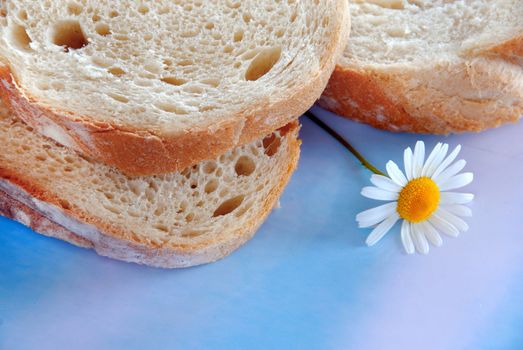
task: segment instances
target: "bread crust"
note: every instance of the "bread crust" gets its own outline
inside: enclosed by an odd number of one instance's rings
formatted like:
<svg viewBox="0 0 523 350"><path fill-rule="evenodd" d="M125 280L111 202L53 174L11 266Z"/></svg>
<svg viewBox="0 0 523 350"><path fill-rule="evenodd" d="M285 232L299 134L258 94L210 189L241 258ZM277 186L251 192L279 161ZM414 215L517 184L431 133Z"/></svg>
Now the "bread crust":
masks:
<svg viewBox="0 0 523 350"><path fill-rule="evenodd" d="M523 115L523 36L518 36L468 57L457 57L428 63L421 66L415 66L404 64L395 64L379 66L362 63L338 64L319 102L320 106L344 117L390 131L441 134L480 131L506 123L518 121Z"/></svg>
<svg viewBox="0 0 523 350"><path fill-rule="evenodd" d="M160 245L148 241L144 241L109 222L93 217L73 206L64 207L60 201L59 194L51 193L37 186L21 173L16 173L8 169L0 168L0 213L32 228L39 233L64 240L79 246L93 249L100 255L120 260L157 267L168 268L188 267L213 262L226 256L250 239L275 205L297 165L299 154L300 141L297 137L299 126L297 122L293 122L284 129L289 133L286 168L282 170L277 184L269 193L262 206L261 211L241 228L220 236L229 238L224 240L213 239L190 244L168 243Z"/></svg>
<svg viewBox="0 0 523 350"><path fill-rule="evenodd" d="M185 130L175 134L156 131L135 129L131 126L94 122L90 116L74 114L65 110L57 109L43 103L19 86L8 65L0 68L0 93L7 104L15 114L38 132L90 158L117 168L128 175L152 175L178 171L202 161L216 158L230 149L259 139L296 119L308 109L320 96L346 44L350 29L350 18L347 0L336 0L333 4L336 8L336 18L330 18L336 25L331 34L330 43L321 59L320 66L315 75L310 77L307 84L296 86L284 96L271 96L271 100L254 101L252 106L220 120L225 120L218 125L202 125L196 129Z"/></svg>

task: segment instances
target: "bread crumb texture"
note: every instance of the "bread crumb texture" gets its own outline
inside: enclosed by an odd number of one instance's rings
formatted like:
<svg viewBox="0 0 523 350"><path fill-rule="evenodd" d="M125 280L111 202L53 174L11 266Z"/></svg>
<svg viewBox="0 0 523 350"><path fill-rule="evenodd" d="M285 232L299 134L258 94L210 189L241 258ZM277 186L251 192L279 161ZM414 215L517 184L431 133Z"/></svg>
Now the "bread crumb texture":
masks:
<svg viewBox="0 0 523 350"><path fill-rule="evenodd" d="M297 123L292 124L277 131L265 138L231 150L214 160L204 161L181 172L155 176L129 177L111 167L85 159L74 152L34 133L32 129L14 117L2 106L0 110L0 142L2 146L0 157L0 176L4 179L15 183L40 200L50 203L64 213L84 223L94 225L104 234L150 247L186 246L193 249L200 244L218 243L254 230L261 222L276 201L297 160Z"/></svg>
<svg viewBox="0 0 523 350"><path fill-rule="evenodd" d="M242 113L258 104L260 108L293 94L328 68L333 54L333 45L340 46L341 24L339 19L333 20L338 2L323 0L307 1L285 0L241 1L237 0L209 1L193 0L123 1L73 0L68 1L30 0L2 0L0 11L0 51L8 63L20 87L39 103L80 116L88 116L96 121L154 131L187 130L204 122L208 124Z"/></svg>

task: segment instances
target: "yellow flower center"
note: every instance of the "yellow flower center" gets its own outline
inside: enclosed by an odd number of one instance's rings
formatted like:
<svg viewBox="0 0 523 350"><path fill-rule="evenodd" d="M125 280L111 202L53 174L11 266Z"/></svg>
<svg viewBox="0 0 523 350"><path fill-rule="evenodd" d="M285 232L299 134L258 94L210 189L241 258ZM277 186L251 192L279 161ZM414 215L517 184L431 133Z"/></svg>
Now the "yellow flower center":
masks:
<svg viewBox="0 0 523 350"><path fill-rule="evenodd" d="M410 222L417 223L428 219L437 208L440 200L440 192L438 187L434 181L427 177L421 177L409 181L405 187L400 192L398 200L397 211L400 217Z"/></svg>

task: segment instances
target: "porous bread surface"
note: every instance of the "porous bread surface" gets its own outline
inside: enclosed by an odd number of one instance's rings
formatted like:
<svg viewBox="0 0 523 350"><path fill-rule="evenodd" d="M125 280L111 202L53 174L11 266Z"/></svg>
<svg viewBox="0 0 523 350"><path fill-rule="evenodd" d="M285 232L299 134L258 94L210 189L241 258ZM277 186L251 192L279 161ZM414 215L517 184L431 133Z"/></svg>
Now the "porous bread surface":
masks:
<svg viewBox="0 0 523 350"><path fill-rule="evenodd" d="M451 132L478 131L504 123L518 120L523 114L523 21L523 3L519 0L510 0L498 2L462 0L366 0L351 1L352 27L350 42L338 64L320 101L322 106L341 115L382 128L394 131L424 132L445 134Z"/></svg>
<svg viewBox="0 0 523 350"><path fill-rule="evenodd" d="M41 215L66 228L70 233L88 241L100 254L123 260L165 267L188 266L213 261L226 255L250 238L276 202L296 164L299 151L296 122L265 138L232 150L213 161L205 161L181 172L155 176L128 177L111 167L84 159L73 151L35 133L2 106L0 113L0 142L2 146L0 157L0 189L12 197L14 202L19 201ZM70 240L65 234L59 238Z"/></svg>
<svg viewBox="0 0 523 350"><path fill-rule="evenodd" d="M515 33L523 35L523 25L521 21L523 14L523 3L519 0L508 0L496 2L481 0L353 0L350 7L353 20L350 42L340 61L342 65L352 64L365 65L393 64L429 62L457 56L466 56L513 38Z"/></svg>
<svg viewBox="0 0 523 350"><path fill-rule="evenodd" d="M129 130L145 131L167 135L196 130L218 129L226 122L237 119L244 123L248 117L263 111L267 124L275 124L273 130L284 125L301 114L319 97L337 58L344 48L349 26L348 7L345 0L287 0L239 1L233 0L211 1L110 1L86 0L56 1L32 0L18 1L4 0L0 22L0 50L16 78L19 88L34 102L63 116L107 123ZM268 133L262 126L263 133L260 138Z"/></svg>

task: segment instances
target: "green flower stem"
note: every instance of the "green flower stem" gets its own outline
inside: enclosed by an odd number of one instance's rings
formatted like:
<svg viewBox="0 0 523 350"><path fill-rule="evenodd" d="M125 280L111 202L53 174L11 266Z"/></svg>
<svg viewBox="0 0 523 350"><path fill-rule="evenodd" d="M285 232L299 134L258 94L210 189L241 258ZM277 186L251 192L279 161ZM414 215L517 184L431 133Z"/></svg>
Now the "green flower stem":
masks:
<svg viewBox="0 0 523 350"><path fill-rule="evenodd" d="M306 111L305 115L329 134L333 137L348 150L360 161L362 165L375 174L386 176L385 174L375 167L364 158L347 140L340 135L334 130L321 120L309 111Z"/></svg>

